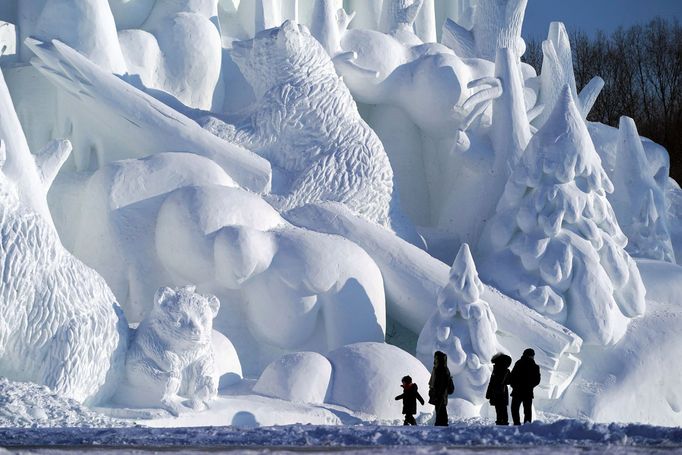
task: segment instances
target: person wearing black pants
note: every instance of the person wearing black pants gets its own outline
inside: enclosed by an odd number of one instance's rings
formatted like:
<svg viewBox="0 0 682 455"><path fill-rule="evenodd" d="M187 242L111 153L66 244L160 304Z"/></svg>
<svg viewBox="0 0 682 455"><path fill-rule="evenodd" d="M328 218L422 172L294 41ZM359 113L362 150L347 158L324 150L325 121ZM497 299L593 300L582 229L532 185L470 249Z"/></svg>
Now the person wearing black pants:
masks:
<svg viewBox="0 0 682 455"><path fill-rule="evenodd" d="M528 348L524 351L522 356L515 364L510 376L510 383L512 390L511 412L514 425L521 425L519 411L522 404L524 411L524 423L532 421L532 401L534 397L533 390L540 382L541 378L539 368L534 359L535 354L533 349Z"/></svg>
<svg viewBox="0 0 682 455"><path fill-rule="evenodd" d="M511 364L512 360L507 354L499 353L492 357L493 369L492 373L486 393L486 397L495 408L496 412L496 425L509 425L508 414L509 394L508 390L509 378L511 374L508 368Z"/></svg>
<svg viewBox="0 0 682 455"><path fill-rule="evenodd" d="M448 396L454 392L454 384L449 370L447 366L447 355L439 350L434 353L434 364L429 382L429 403L434 405L435 409L435 426L448 426L448 416L447 412Z"/></svg>

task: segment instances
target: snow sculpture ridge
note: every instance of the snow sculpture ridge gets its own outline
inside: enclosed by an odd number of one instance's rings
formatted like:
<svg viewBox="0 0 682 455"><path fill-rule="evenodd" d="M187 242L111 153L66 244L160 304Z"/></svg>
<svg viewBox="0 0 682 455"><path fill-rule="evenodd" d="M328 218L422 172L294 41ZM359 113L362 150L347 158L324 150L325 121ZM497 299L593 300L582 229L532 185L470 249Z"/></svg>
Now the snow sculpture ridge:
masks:
<svg viewBox="0 0 682 455"><path fill-rule="evenodd" d="M180 288L160 287L155 296L155 304L152 310L137 328L126 357L126 381L121 387L131 389L127 391L136 398L135 405L159 405L174 415L178 416L183 406L180 403L179 395L189 397L191 406L196 410L205 409L217 393L218 380L214 371L214 354L211 342L212 332L212 321L218 313L220 303L215 296L196 293L194 285Z"/></svg>
<svg viewBox="0 0 682 455"><path fill-rule="evenodd" d="M588 343L615 344L624 334L630 318L642 315L645 309L644 288L637 267L625 250L627 239L621 230L605 193L613 192L613 186L601 165L581 115L573 100L570 87L566 85L548 121L534 136L508 181L494 217L481 238L480 248L485 258L482 269L485 277L515 298L572 329ZM521 271L521 278L510 271L508 275L493 272L502 261L508 269Z"/></svg>
<svg viewBox="0 0 682 455"><path fill-rule="evenodd" d="M543 59L540 77L541 82L538 103L544 105L544 109L538 117L535 123L539 128L548 119L563 90L567 84L580 111L582 118L586 118L604 85L604 80L596 76L578 93L575 80L570 39L563 23L559 22L552 22L549 28L547 40L542 42Z"/></svg>
<svg viewBox="0 0 682 455"><path fill-rule="evenodd" d="M389 226L391 213L394 209L393 174L388 158L379 139L359 115L354 100L340 77L336 73L331 60L320 44L305 27L287 20L281 27L260 32L254 39L235 43L232 52L233 58L254 89L257 101L252 109L233 125L229 125L214 117L204 120L205 127L224 139L243 145L271 161L282 176L278 185L275 181L269 201L280 210L284 211L311 202L329 200L342 202L358 213L373 221Z"/></svg>
<svg viewBox="0 0 682 455"><path fill-rule="evenodd" d="M0 375L19 380L29 380L46 385L56 392L89 404L97 404L107 399L114 392L124 360L128 333L126 321L113 295L103 279L68 252L61 244L47 206L46 194L50 181L70 150L69 141L57 141L48 146L34 161L16 116L4 78L0 72L0 144L2 167L0 174L0 214L3 245L0 255L0 336Z"/></svg>
<svg viewBox="0 0 682 455"><path fill-rule="evenodd" d="M443 287L438 296L437 308L420 333L417 345L417 356L427 368L433 364L433 354L437 349L448 354L448 364L455 383L455 397L463 398L475 404L480 404L484 401L485 391L491 370L490 359L499 349L496 335L497 323L488 303L480 298L485 288L479 278L468 244L464 243L460 248L450 271L448 283Z"/></svg>

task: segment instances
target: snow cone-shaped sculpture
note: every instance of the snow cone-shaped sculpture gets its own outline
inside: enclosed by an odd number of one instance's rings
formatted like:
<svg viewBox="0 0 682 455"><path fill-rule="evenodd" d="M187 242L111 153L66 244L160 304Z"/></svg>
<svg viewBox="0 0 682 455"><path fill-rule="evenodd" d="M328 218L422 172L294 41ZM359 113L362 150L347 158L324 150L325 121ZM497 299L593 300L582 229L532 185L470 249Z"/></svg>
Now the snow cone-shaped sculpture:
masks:
<svg viewBox="0 0 682 455"><path fill-rule="evenodd" d="M639 135L634 120L626 116L620 118L618 143L616 154L616 165L613 173L614 193L611 199L618 221L628 239L627 251L635 257L642 257L672 262L676 261L665 216L666 207L665 196L655 181Z"/></svg>
<svg viewBox="0 0 682 455"><path fill-rule="evenodd" d="M463 398L475 404L482 403L491 370L490 359L499 349L496 336L497 324L488 304L480 298L485 289L479 278L468 244L464 243L460 248L451 270L448 284L438 294L437 308L420 333L417 345L417 356L428 368L432 366L434 352L438 350L447 353L449 366L455 385L455 397Z"/></svg>
<svg viewBox="0 0 682 455"><path fill-rule="evenodd" d="M113 392L123 366L128 334L127 324L113 294L102 277L70 254L62 245L53 224L47 204L46 193L54 177L71 149L69 141L54 141L38 155L31 154L14 109L3 77L0 71L0 204L0 318L0 375L13 380L30 381L45 385L61 395L91 404L103 401Z"/></svg>
<svg viewBox="0 0 682 455"><path fill-rule="evenodd" d="M606 194L613 191L613 186L602 167L584 122L573 100L570 89L566 86L549 120L531 141L508 181L494 217L487 225L480 242L482 276L513 297L570 328L588 343L605 345L617 342L625 332L630 318L642 315L645 309L644 288L637 266L625 250L627 239L620 228Z"/></svg>

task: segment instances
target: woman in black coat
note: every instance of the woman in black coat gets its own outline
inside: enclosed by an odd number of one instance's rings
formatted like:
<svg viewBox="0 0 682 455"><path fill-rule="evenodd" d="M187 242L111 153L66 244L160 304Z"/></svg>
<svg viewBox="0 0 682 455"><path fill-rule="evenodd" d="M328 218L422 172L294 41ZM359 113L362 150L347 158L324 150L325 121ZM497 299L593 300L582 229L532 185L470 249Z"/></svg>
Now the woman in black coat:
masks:
<svg viewBox="0 0 682 455"><path fill-rule="evenodd" d="M448 417L447 410L448 396L454 392L454 386L450 372L447 366L447 355L439 350L434 353L434 364L429 382L429 403L434 405L436 415L435 426L448 426Z"/></svg>
<svg viewBox="0 0 682 455"><path fill-rule="evenodd" d="M497 425L509 425L508 416L508 411L509 395L508 386L510 378L510 372L509 367L512 361L511 357L505 354L498 353L490 360L493 364L493 370L486 394L486 398L495 408L497 417L496 422Z"/></svg>

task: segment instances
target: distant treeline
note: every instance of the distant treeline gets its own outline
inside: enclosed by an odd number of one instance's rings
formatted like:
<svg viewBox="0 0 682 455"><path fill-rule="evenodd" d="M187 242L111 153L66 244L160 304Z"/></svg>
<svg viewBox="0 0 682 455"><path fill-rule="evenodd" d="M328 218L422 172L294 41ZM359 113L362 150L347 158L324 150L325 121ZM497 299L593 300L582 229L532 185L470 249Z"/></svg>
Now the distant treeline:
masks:
<svg viewBox="0 0 682 455"><path fill-rule="evenodd" d="M682 183L682 26L676 21L657 18L646 25L618 29L610 35L599 32L593 38L579 30L569 32L571 42L576 83L579 91L594 76L601 76L605 81L605 86L587 119L617 127L620 116L627 115L635 120L640 134L651 139L667 148L671 159L671 175L677 182ZM535 67L539 74L542 64L542 50L540 41L529 41L523 60Z"/></svg>

